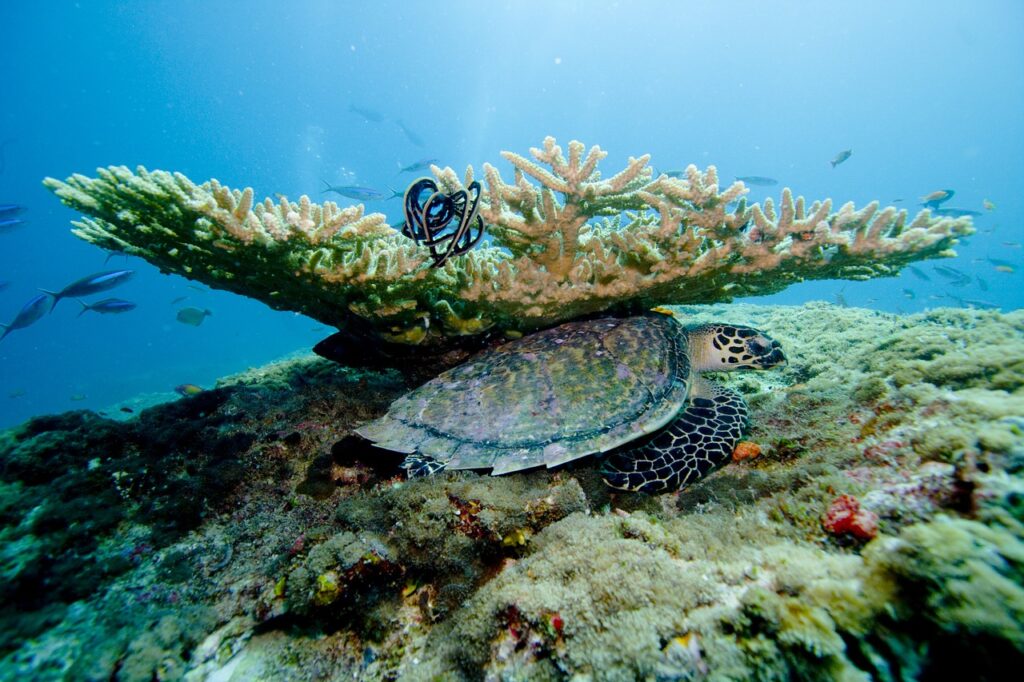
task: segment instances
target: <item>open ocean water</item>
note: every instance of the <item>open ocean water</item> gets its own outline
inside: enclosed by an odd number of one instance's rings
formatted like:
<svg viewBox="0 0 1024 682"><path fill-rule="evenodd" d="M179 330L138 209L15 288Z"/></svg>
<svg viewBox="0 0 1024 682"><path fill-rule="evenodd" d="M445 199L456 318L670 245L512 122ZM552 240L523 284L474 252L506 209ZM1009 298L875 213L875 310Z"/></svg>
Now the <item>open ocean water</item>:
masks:
<svg viewBox="0 0 1024 682"><path fill-rule="evenodd" d="M118 315L88 311L72 297L0 340L0 428L13 427L32 417L83 409L121 420L135 417L146 406L178 399L184 384L211 390L219 378L307 351L335 330L307 317L171 275L136 257L108 253L71 235L71 222L80 218L40 184L113 164L179 171L198 183L213 177L232 188L253 187L257 195L358 202L322 193L325 184L370 186L388 196L425 171L400 171L425 159L461 171L490 162L512 177L501 150L525 154L547 136L599 145L610 154L600 167L609 175L646 152L659 172L715 165L723 184L748 177L749 202L778 197L784 186L807 198L895 205L915 215L927 194L953 190L940 207L972 214L977 232L957 246L957 258L916 263L892 279L799 282L778 294L738 302L790 306L816 301L903 315L942 307L1013 312L1024 305L1024 117L1024 2L1000 1L729 2L568 0L491 2L392 0L378 2L166 0L0 3L0 206L0 323L8 324L43 290L56 291L80 278L110 270L135 271L125 284L83 300L117 297L137 306ZM62 679L177 679L191 669L195 679L227 680L237 669L195 668L188 655L168 668L126 667L128 643L88 671L55 663L49 672L7 659L0 676ZM380 632L350 670L380 679L404 678L408 668L384 667ZM9 626L0 643L4 657L46 627ZM364 202L394 225L402 221L402 200L393 197ZM209 618L181 649L192 652L229 617ZM294 557L316 533L303 529L279 553ZM599 670L566 665L558 675L604 680ZM231 679L292 679L267 667ZM1022 639L1015 649L992 645L1000 660L1021 660ZM138 564L159 542L147 540L126 561ZM296 673L294 679L329 679L350 668L326 666L323 677ZM313 418L280 434L329 428ZM1008 395L1020 395L1019 374L997 386ZM549 613L546 632L562 637L561 615ZM4 534L4 562L23 550ZM378 386L377 415L394 395ZM88 598L89 590L62 597L62 607ZM37 615L44 612L21 603L2 608ZM1023 343L1020 325L1012 326L1011 351ZM512 633L523 630L511 611L503 621ZM677 679L666 673L634 673L638 678ZM922 664L926 679L942 679L936 668ZM691 667L696 679L709 673L702 662ZM395 589L422 590L412 578ZM535 668L505 678L530 680ZM471 499L456 511L473 513Z"/></svg>
<svg viewBox="0 0 1024 682"><path fill-rule="evenodd" d="M23 227L0 234L0 318L7 323L40 288L54 289L105 267L106 254L68 234L76 213L61 206L39 181L119 164L181 171L197 182L213 177L233 187L253 186L258 196L320 194L323 181L387 189L413 176L395 174L398 167L429 157L458 170L487 161L503 167L499 151L525 152L550 135L608 149L606 168L619 168L628 156L651 152L656 169L715 164L723 179L755 175L775 178L778 186L751 188L751 201L777 195L783 185L809 198L901 203L913 213L921 196L946 187L957 191L950 205L983 212L975 236L951 265L980 279L955 289L940 275L926 282L906 272L896 281L805 283L771 299L782 303L843 297L849 304L905 313L976 298L1008 310L1022 305L1021 273L996 272L989 258L1022 264L1019 176L1024 149L1019 113L1024 107L1024 52L1016 48L1024 17L1017 2L860 3L744 2L719 6L685 2L424 3L246 3L157 2L5 3L0 51L5 95L0 117L0 202L25 206ZM317 323L231 295L194 289L137 259L114 257L106 265L137 270L135 280L115 293L139 305L131 314L77 317L78 303L65 301L50 316L0 342L0 424L12 425L32 415L69 409L102 409L142 393L168 393L183 382L209 386L218 377L312 345L326 334ZM185 305L213 311L198 328L176 322L175 311ZM395 223L401 221L401 201L368 203ZM834 170L828 162L845 148L854 154ZM998 208L985 213L985 198Z"/></svg>

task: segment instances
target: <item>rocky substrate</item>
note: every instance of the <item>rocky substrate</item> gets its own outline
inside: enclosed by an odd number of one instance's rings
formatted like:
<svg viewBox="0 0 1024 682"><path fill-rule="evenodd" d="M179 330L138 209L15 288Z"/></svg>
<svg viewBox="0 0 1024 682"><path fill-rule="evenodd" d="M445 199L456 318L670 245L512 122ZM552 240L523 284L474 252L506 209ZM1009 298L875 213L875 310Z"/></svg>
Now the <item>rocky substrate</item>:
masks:
<svg viewBox="0 0 1024 682"><path fill-rule="evenodd" d="M834 679L995 679L1024 658L1024 315L945 309L907 317L813 303L798 307L723 306L673 309L681 318L753 324L783 343L790 361L786 370L721 378L747 396L754 420L741 459L681 494L656 496L611 494L588 458L558 470L493 477L466 472L406 481L395 456L367 447L351 433L411 386L394 370L351 369L310 355L227 378L216 389L147 410L124 422L85 412L39 417L0 435L0 679L57 680L569 679L617 680Z"/></svg>

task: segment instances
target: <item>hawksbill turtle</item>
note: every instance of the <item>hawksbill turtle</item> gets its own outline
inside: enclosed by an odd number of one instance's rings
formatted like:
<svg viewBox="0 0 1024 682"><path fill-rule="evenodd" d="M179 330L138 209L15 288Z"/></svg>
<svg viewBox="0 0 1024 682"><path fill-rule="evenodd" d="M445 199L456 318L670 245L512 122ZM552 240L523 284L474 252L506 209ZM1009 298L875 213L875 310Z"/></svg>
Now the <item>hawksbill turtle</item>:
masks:
<svg viewBox="0 0 1024 682"><path fill-rule="evenodd" d="M773 368L787 362L779 343L754 328L719 323L684 326L670 316L654 313L640 316L573 321L488 349L395 400L385 415L357 429L357 433L382 448L408 455L402 465L412 477L445 469L490 469L494 476L540 466L554 467L592 454L609 453L602 465L603 480L612 488L653 493L676 490L694 482L727 463L747 424L748 410L742 396L701 376L703 372Z"/></svg>

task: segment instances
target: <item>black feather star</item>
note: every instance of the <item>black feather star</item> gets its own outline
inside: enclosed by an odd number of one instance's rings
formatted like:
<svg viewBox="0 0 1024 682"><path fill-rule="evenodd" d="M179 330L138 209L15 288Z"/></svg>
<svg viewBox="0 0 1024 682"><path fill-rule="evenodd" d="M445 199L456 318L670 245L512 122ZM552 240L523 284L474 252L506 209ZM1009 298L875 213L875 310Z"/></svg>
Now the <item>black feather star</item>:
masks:
<svg viewBox="0 0 1024 682"><path fill-rule="evenodd" d="M416 180L409 186L404 195L404 207L405 223L402 228L402 233L417 242L429 247L434 267L440 267L452 256L464 254L473 248L484 235L485 225L478 213L481 188L479 181L474 181L465 189L449 194L443 193L432 179L424 177Z"/></svg>

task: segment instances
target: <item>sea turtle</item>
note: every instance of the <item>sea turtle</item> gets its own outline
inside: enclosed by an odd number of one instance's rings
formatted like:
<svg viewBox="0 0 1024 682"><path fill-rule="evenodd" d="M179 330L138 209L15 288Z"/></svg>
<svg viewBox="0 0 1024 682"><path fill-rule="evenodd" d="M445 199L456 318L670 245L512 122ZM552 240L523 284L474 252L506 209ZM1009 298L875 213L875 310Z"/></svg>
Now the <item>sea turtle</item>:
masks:
<svg viewBox="0 0 1024 682"><path fill-rule="evenodd" d="M739 394L701 377L701 372L772 368L787 362L779 343L751 327L719 323L683 326L670 316L654 313L640 316L573 321L489 349L395 400L385 415L357 429L357 433L382 448L409 455L402 464L412 477L444 469L489 469L496 475L544 465L550 468L591 454L611 452L601 467L604 481L613 488L631 491L658 492L680 489L728 462L747 422L747 407Z"/></svg>

